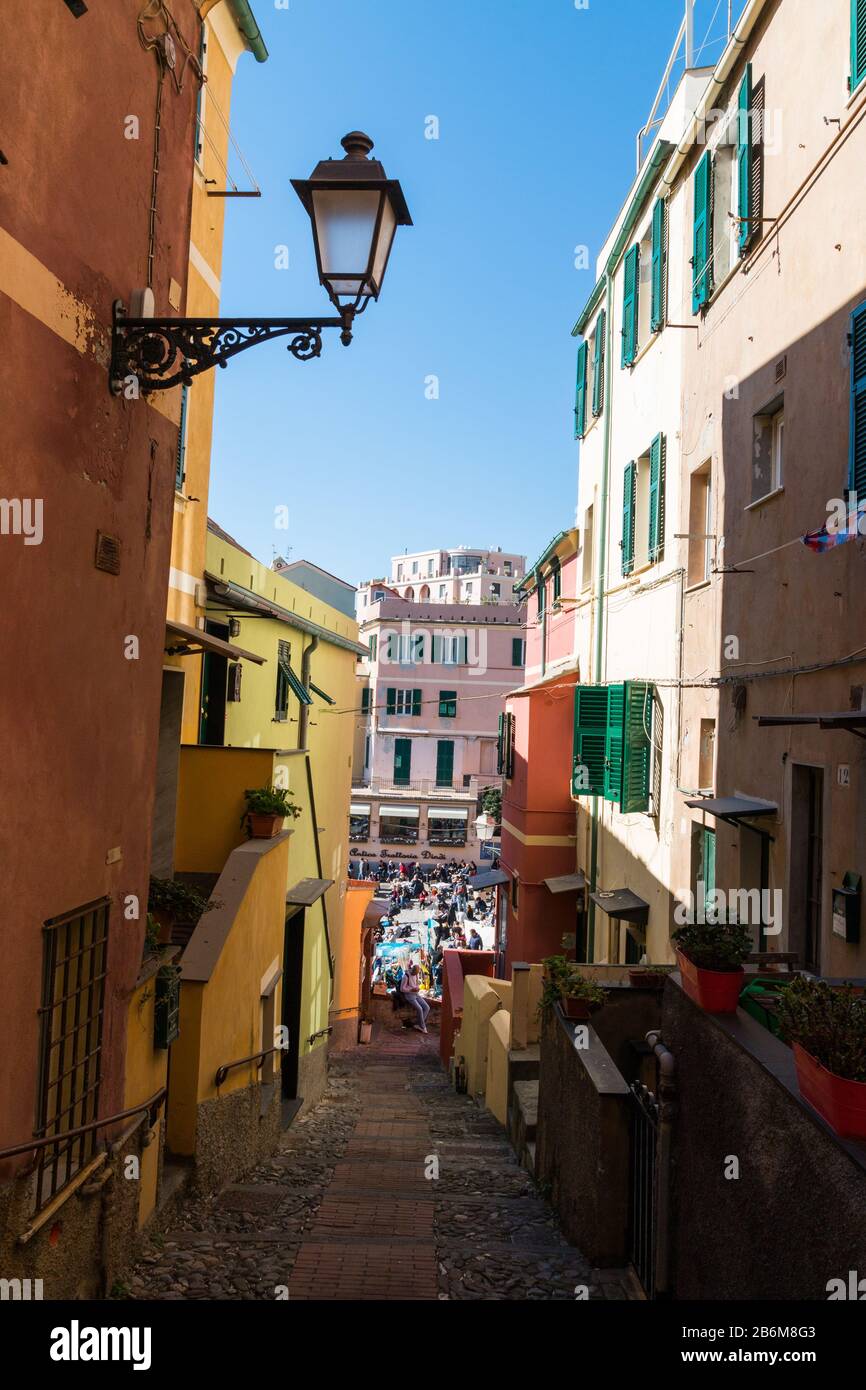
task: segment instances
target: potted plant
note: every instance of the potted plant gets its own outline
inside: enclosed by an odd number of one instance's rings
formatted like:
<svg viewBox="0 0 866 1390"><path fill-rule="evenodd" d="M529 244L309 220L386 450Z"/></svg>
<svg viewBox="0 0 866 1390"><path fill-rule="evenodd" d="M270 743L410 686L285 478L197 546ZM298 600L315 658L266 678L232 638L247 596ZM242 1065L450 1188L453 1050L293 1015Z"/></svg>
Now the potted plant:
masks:
<svg viewBox="0 0 866 1390"><path fill-rule="evenodd" d="M685 994L706 1011L712 1013L735 1013L744 978L743 964L753 948L749 930L735 921L716 920L684 925L673 935Z"/></svg>
<svg viewBox="0 0 866 1390"><path fill-rule="evenodd" d="M159 943L170 942L173 928L180 923L195 925L209 906L207 898L195 888L174 879L162 879L151 875L149 884L148 903L148 917L153 919L157 927Z"/></svg>
<svg viewBox="0 0 866 1390"><path fill-rule="evenodd" d="M242 826L245 821L251 838L272 838L281 831L286 817L298 817L302 812L291 800L288 790L270 786L245 791L246 809L241 819Z"/></svg>
<svg viewBox="0 0 866 1390"><path fill-rule="evenodd" d="M562 1008L566 1017L572 1020L585 1021L605 1003L605 993L598 984L582 974L577 964L560 955L544 959L544 981L539 1007L539 1012L549 1012L557 1002Z"/></svg>
<svg viewBox="0 0 866 1390"><path fill-rule="evenodd" d="M653 989L659 991L663 989L666 978L673 968L668 965L653 965L646 962L629 968L629 980L632 987Z"/></svg>
<svg viewBox="0 0 866 1390"><path fill-rule="evenodd" d="M798 976L782 993L778 1014L783 1037L792 1044L799 1087L802 1095L840 1136L866 1140L866 999L851 986L834 988L820 981Z"/></svg>

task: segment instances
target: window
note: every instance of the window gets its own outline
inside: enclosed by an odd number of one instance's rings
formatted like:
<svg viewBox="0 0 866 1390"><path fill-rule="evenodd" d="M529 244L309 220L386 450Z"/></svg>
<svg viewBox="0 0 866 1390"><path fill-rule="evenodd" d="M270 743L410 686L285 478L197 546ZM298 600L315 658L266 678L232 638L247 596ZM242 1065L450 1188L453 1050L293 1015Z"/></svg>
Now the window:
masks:
<svg viewBox="0 0 866 1390"><path fill-rule="evenodd" d="M403 578L403 565L398 563L396 574L396 582L402 582Z"/></svg>
<svg viewBox="0 0 866 1390"><path fill-rule="evenodd" d="M110 902L105 898L45 923L43 935L43 987L40 1011L40 1066L36 1137L51 1137L57 1141L38 1150L35 1184L35 1212L45 1207L95 1155L97 1144L96 1130L74 1138L65 1138L66 1133L86 1125L97 1118L101 1077L102 1024L104 1004L107 940Z"/></svg>
<svg viewBox="0 0 866 1390"><path fill-rule="evenodd" d="M453 780L454 746L453 740L437 740L436 787L451 787Z"/></svg>
<svg viewBox="0 0 866 1390"><path fill-rule="evenodd" d="M185 468L188 422L188 402L189 388L184 384L182 389L176 460L175 490L181 492L185 479Z"/></svg>
<svg viewBox="0 0 866 1390"><path fill-rule="evenodd" d="M444 718L454 718L457 714L457 691L440 690L439 695L439 717Z"/></svg>
<svg viewBox="0 0 866 1390"><path fill-rule="evenodd" d="M572 791L575 797L597 795L618 803L623 813L649 810L652 772L654 688L643 682L627 682L621 685L601 686L577 686L575 691Z"/></svg>
<svg viewBox="0 0 866 1390"><path fill-rule="evenodd" d="M506 577L511 577L513 568L511 560L504 560L504 573Z"/></svg>
<svg viewBox="0 0 866 1390"><path fill-rule="evenodd" d="M435 845L465 845L467 838L468 811L456 809L434 807L429 809L428 820L428 843Z"/></svg>
<svg viewBox="0 0 866 1390"><path fill-rule="evenodd" d="M274 719L278 722L285 722L288 717L289 678L291 647L289 643L284 641L278 641L278 647Z"/></svg>
<svg viewBox="0 0 866 1390"><path fill-rule="evenodd" d="M623 499L621 544L622 556L621 568L624 576L655 562L662 558L664 547L665 488L665 465L666 445L665 436L659 433L653 441L648 452L626 466L623 479Z"/></svg>
<svg viewBox="0 0 866 1390"><path fill-rule="evenodd" d="M499 715L497 747L497 773L509 779L513 777L514 765L514 742L515 718L513 714L507 712Z"/></svg>
<svg viewBox="0 0 866 1390"><path fill-rule="evenodd" d="M386 634L386 661L406 666L422 663L424 657L424 632L410 633L391 631Z"/></svg>
<svg viewBox="0 0 866 1390"><path fill-rule="evenodd" d="M640 267L640 246L635 242L626 254L624 262L623 283L623 296L621 365L625 367L631 365L636 359L638 347L639 281Z"/></svg>
<svg viewBox="0 0 866 1390"><path fill-rule="evenodd" d="M371 806L359 803L350 805L350 842L354 844L366 842L370 838Z"/></svg>
<svg viewBox="0 0 866 1390"><path fill-rule="evenodd" d="M700 724L699 757L698 788L702 791L712 791L714 784L715 719L701 719Z"/></svg>
<svg viewBox="0 0 866 1390"><path fill-rule="evenodd" d="M561 596L561 567L558 559L554 559L552 566L552 601L555 606L559 603Z"/></svg>
<svg viewBox="0 0 866 1390"><path fill-rule="evenodd" d="M369 656L371 661L375 661L377 658L378 639L376 634L372 634L369 638Z"/></svg>
<svg viewBox="0 0 866 1390"><path fill-rule="evenodd" d="M380 839L382 843L393 844L406 844L417 843L419 834L419 809L407 807L394 808L380 807Z"/></svg>
<svg viewBox="0 0 866 1390"><path fill-rule="evenodd" d="M464 583L464 589L466 597L469 598L472 596L473 586L471 581L469 581Z"/></svg>
<svg viewBox="0 0 866 1390"><path fill-rule="evenodd" d="M433 558L429 558L427 564L427 573L428 577L432 577L434 573L434 562Z"/></svg>
<svg viewBox="0 0 866 1390"><path fill-rule="evenodd" d="M542 618L545 612L546 596L546 581L543 575L538 571L535 576L536 580L536 593L537 615L538 619Z"/></svg>
<svg viewBox="0 0 866 1390"><path fill-rule="evenodd" d="M849 86L852 91L859 86L866 76L866 0L852 0L851 21L851 76Z"/></svg>
<svg viewBox="0 0 866 1390"><path fill-rule="evenodd" d="M603 409L604 395L604 372L605 350L606 312L602 308L597 318L592 338L592 415L596 418L601 415Z"/></svg>
<svg viewBox="0 0 866 1390"><path fill-rule="evenodd" d="M710 579L713 557L711 474L711 463L707 462L689 477L689 529L687 582L690 587Z"/></svg>
<svg viewBox="0 0 866 1390"><path fill-rule="evenodd" d="M490 587L490 595L492 599L498 601L501 596L501 584L493 582Z"/></svg>
<svg viewBox="0 0 866 1390"><path fill-rule="evenodd" d="M574 438L583 438L586 430L586 410L587 388L588 355L589 351L588 344L585 340L578 349L575 403L575 417Z"/></svg>
<svg viewBox="0 0 866 1390"><path fill-rule="evenodd" d="M412 561L412 576L418 575L419 571L419 561Z"/></svg>
<svg viewBox="0 0 866 1390"><path fill-rule="evenodd" d="M712 154L708 149L703 155L696 169L693 184L693 253L691 261L692 271L692 311L696 314L708 303L713 287L713 267L711 248L712 191L713 187L712 168Z"/></svg>
<svg viewBox="0 0 866 1390"><path fill-rule="evenodd" d="M446 597L446 584L440 584L439 589L439 599L443 601Z"/></svg>
<svg viewBox="0 0 866 1390"><path fill-rule="evenodd" d="M631 574L634 568L635 511L636 495L637 464L632 461L627 464L624 472L623 493L623 511L621 549L622 549L621 570L623 577Z"/></svg>
<svg viewBox="0 0 866 1390"><path fill-rule="evenodd" d="M361 713L368 716L371 706L371 691L369 687L365 687L361 693Z"/></svg>
<svg viewBox="0 0 866 1390"><path fill-rule="evenodd" d="M664 548L666 437L662 434L658 434L651 445L650 454L648 528L649 562L654 563L662 558Z"/></svg>
<svg viewBox="0 0 866 1390"><path fill-rule="evenodd" d="M667 225L666 204L664 198L658 198L653 209L651 240L651 280L650 331L654 333L659 331L663 328L666 315L667 277Z"/></svg>
<svg viewBox="0 0 866 1390"><path fill-rule="evenodd" d="M753 451L751 501L755 502L779 489L783 483L784 397L780 395L753 418Z"/></svg>
<svg viewBox="0 0 866 1390"><path fill-rule="evenodd" d="M698 904L698 892L700 887L703 897L703 907L707 914L715 912L713 896L715 891L715 857L716 842L715 831L698 825L692 825L691 862L691 887L695 903Z"/></svg>
<svg viewBox="0 0 866 1390"><path fill-rule="evenodd" d="M851 408L849 474L849 488L856 492L860 499L866 497L866 301L852 313L850 330L851 350Z"/></svg>
<svg viewBox="0 0 866 1390"><path fill-rule="evenodd" d="M452 635L436 635L432 639L432 663L455 665L466 665L468 658L468 636L464 634Z"/></svg>
<svg viewBox="0 0 866 1390"><path fill-rule="evenodd" d="M512 638L512 656L511 661L512 667L522 667L525 662L525 641L521 638Z"/></svg>
<svg viewBox="0 0 866 1390"><path fill-rule="evenodd" d="M586 511L582 538L582 589L590 588L593 576L593 506L589 506Z"/></svg>
<svg viewBox="0 0 866 1390"><path fill-rule="evenodd" d="M418 689L408 689L386 688L386 714L391 715L398 715L415 717L420 716L422 707L422 691Z"/></svg>

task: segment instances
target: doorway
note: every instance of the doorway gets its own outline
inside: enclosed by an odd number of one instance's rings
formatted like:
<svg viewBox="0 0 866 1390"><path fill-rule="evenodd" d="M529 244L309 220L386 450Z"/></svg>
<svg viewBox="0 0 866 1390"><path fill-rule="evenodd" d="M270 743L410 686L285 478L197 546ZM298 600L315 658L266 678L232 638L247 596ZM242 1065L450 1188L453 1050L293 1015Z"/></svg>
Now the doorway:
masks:
<svg viewBox="0 0 866 1390"><path fill-rule="evenodd" d="M816 974L820 973L823 884L823 809L824 773L823 768L794 764L792 768L792 800L790 846L790 927L788 949L797 952L801 966Z"/></svg>
<svg viewBox="0 0 866 1390"><path fill-rule="evenodd" d="M285 920L282 989L281 1022L286 1031L287 1045L281 1056L281 1093L283 1108L284 1127L300 1107L303 1098L298 1095L300 1050L301 1009L303 974L305 919L306 908L299 907L292 910Z"/></svg>
<svg viewBox="0 0 866 1390"><path fill-rule="evenodd" d="M199 736L199 744L218 746L224 745L227 683L227 657L206 651L203 656ZM227 641L229 636L229 625L207 620L205 630L209 634Z"/></svg>

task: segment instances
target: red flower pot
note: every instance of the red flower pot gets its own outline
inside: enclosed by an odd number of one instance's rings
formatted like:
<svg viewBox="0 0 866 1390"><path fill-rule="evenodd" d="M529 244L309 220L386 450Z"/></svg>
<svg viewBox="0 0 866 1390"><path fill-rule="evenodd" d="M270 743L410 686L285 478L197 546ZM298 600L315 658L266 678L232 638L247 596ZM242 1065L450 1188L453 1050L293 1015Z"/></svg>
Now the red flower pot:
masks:
<svg viewBox="0 0 866 1390"><path fill-rule="evenodd" d="M837 1134L843 1137L866 1139L866 1082L859 1082L844 1078L830 1071L795 1041L792 1045L799 1087L802 1095L822 1116Z"/></svg>
<svg viewBox="0 0 866 1390"><path fill-rule="evenodd" d="M249 812L248 817L250 833L253 838L273 838L282 830L285 818L272 814Z"/></svg>
<svg viewBox="0 0 866 1390"><path fill-rule="evenodd" d="M668 972L657 972L637 968L628 970L630 983L633 987L663 990Z"/></svg>
<svg viewBox="0 0 866 1390"><path fill-rule="evenodd" d="M742 967L726 971L708 969L696 966L678 949L677 958L682 978L683 988L689 998L708 1013L732 1013L736 1011L745 973Z"/></svg>
<svg viewBox="0 0 866 1390"><path fill-rule="evenodd" d="M593 1013L597 1011L600 1005L580 998L565 998L561 1001L565 1017L572 1021L588 1021Z"/></svg>

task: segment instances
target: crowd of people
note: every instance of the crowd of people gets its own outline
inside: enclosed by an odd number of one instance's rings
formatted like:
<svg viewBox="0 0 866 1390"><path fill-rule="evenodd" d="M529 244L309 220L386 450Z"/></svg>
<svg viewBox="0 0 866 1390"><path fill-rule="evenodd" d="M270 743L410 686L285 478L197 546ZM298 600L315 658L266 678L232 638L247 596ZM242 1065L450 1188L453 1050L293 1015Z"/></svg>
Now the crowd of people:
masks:
<svg viewBox="0 0 866 1390"><path fill-rule="evenodd" d="M384 860L379 867L380 896L388 903L377 928L372 980L374 985L384 986L393 999L395 1009L409 1004L417 1015L413 1025L419 1032L427 1032L428 998L441 998L444 949L481 950L485 948L483 933L492 934L494 905L493 894L471 889L468 881L477 873L475 863L463 864L453 859L450 864L433 867L415 863L387 864Z"/></svg>

